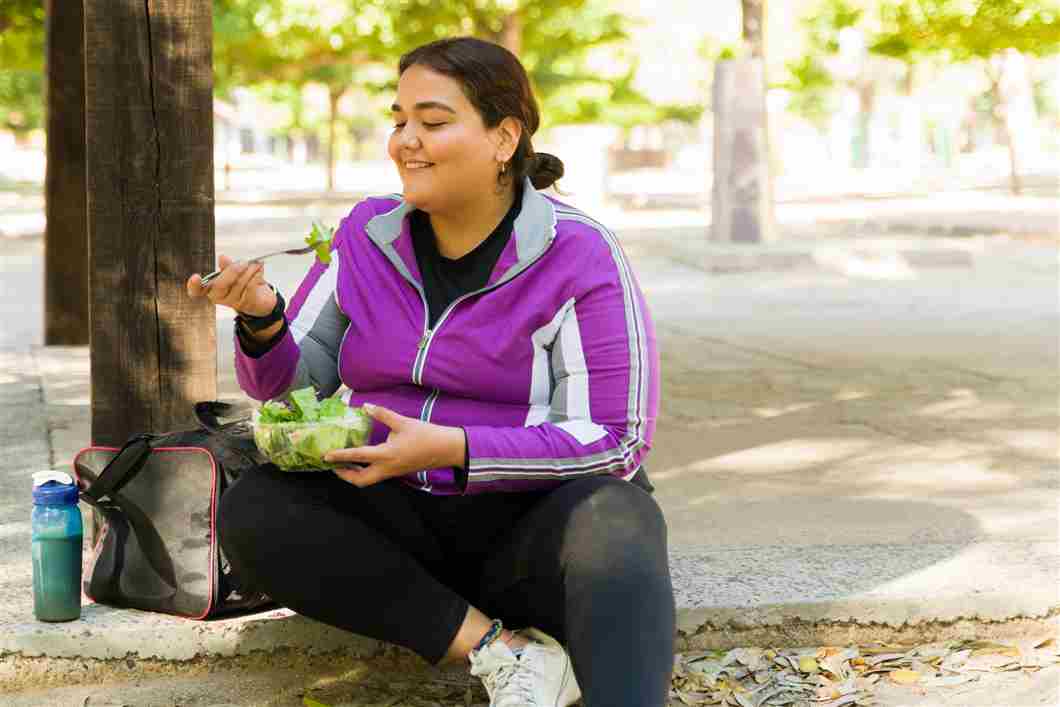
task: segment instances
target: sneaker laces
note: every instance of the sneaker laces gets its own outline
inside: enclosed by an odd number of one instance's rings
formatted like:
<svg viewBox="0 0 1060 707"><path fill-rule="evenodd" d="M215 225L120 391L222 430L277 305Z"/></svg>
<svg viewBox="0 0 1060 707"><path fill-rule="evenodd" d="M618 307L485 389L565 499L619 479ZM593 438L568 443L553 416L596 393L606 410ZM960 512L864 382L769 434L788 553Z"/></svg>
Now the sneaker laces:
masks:
<svg viewBox="0 0 1060 707"><path fill-rule="evenodd" d="M532 649L532 644L523 648L522 658L517 658L507 646L499 641L481 650L471 672L481 678L491 698L491 707L532 707L537 704L534 689L536 675L540 672L534 665L532 660L524 662Z"/></svg>

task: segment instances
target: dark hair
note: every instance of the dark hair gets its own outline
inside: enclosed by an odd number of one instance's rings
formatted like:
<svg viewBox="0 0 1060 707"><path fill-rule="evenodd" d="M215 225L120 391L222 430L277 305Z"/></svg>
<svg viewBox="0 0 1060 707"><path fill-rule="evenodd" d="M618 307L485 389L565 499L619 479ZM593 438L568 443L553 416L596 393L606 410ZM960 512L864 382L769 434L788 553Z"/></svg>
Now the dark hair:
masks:
<svg viewBox="0 0 1060 707"><path fill-rule="evenodd" d="M564 173L563 162L557 157L547 153L535 153L530 138L539 128L540 114L526 71L516 56L502 46L472 37L458 37L439 40L421 46L401 56L398 75L415 65L421 65L458 81L470 102L480 114L487 128L495 128L505 117L512 117L523 125L519 143L501 180L516 180L519 184L527 175L536 189L544 189L554 184Z"/></svg>

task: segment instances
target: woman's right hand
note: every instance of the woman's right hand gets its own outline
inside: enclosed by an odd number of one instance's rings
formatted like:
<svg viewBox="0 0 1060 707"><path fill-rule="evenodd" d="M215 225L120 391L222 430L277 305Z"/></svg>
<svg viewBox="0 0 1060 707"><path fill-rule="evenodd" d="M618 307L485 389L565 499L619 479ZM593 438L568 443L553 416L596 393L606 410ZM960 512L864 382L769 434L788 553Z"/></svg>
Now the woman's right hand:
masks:
<svg viewBox="0 0 1060 707"><path fill-rule="evenodd" d="M269 314L276 305L276 295L264 279L264 267L262 263L238 263L222 254L218 260L221 273L205 290L201 284L201 276L195 273L186 281L186 288L190 297L195 298L205 296L215 305L229 307L237 312L253 316L264 316Z"/></svg>

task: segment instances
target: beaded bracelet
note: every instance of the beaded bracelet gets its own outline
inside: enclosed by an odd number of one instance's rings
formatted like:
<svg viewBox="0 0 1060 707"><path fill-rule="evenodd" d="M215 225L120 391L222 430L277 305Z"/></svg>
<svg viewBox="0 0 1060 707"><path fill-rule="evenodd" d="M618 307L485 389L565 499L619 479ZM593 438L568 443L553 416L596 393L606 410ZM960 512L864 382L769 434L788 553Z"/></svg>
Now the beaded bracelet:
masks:
<svg viewBox="0 0 1060 707"><path fill-rule="evenodd" d="M503 629L502 623L500 619L494 619L491 623L490 628L474 648L473 650L477 652L494 641L500 636Z"/></svg>

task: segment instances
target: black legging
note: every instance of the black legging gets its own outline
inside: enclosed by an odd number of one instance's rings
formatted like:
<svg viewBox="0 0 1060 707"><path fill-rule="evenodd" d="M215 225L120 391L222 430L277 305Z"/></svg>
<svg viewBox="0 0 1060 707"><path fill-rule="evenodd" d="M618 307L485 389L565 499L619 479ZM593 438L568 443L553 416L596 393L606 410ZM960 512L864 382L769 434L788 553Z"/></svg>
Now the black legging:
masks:
<svg viewBox="0 0 1060 707"><path fill-rule="evenodd" d="M360 490L328 472L286 473L266 465L240 478L221 498L219 539L236 572L281 604L305 616L355 633L406 646L434 665L444 657L471 604L512 628L536 626L566 644L587 707L661 706L667 703L673 659L675 608L668 565L666 524L653 496L632 484L608 476L573 480L547 492L486 494L471 496L433 496L392 480Z"/></svg>

